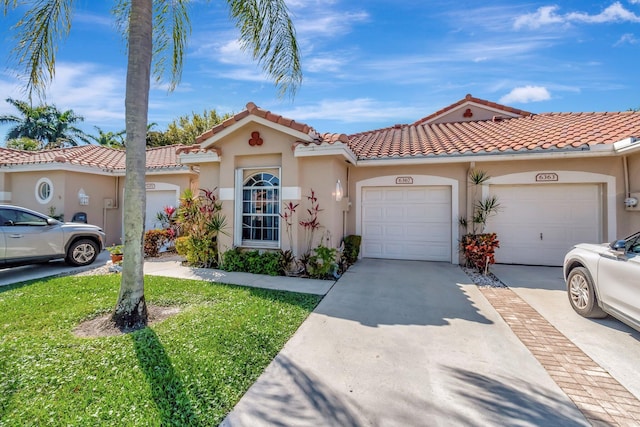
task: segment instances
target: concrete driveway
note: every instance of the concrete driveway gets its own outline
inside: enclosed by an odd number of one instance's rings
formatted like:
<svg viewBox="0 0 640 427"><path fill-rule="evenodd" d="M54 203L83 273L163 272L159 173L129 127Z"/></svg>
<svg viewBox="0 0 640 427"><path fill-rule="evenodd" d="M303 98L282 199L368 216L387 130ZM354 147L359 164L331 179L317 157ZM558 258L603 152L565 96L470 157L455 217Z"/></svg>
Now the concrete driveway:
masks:
<svg viewBox="0 0 640 427"><path fill-rule="evenodd" d="M336 284L254 385L248 391L222 425L227 426L365 426L415 426L590 425L585 417L514 333L480 291L456 265L439 263L364 259L353 266Z"/></svg>

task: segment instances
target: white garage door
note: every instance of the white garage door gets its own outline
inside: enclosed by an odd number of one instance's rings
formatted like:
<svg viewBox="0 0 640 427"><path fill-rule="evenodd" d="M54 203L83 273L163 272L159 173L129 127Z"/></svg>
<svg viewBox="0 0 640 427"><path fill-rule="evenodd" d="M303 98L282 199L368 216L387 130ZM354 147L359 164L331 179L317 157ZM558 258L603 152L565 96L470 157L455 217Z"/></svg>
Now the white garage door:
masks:
<svg viewBox="0 0 640 427"><path fill-rule="evenodd" d="M364 257L414 260L451 261L451 188L447 186L423 186L421 187L364 187L362 191L362 253Z"/></svg>
<svg viewBox="0 0 640 427"><path fill-rule="evenodd" d="M496 263L560 266L566 253L575 243L586 242L600 242L602 234L602 199L600 186L593 184L551 184L547 185L490 186L491 194L497 196L501 209L487 224L487 231L496 232L501 247L496 250Z"/></svg>
<svg viewBox="0 0 640 427"><path fill-rule="evenodd" d="M177 200L176 191L172 190L155 190L153 191L147 191L146 196L146 207L145 230L160 228L162 228L161 224L157 219L157 214L164 210L165 206L173 206L177 208Z"/></svg>

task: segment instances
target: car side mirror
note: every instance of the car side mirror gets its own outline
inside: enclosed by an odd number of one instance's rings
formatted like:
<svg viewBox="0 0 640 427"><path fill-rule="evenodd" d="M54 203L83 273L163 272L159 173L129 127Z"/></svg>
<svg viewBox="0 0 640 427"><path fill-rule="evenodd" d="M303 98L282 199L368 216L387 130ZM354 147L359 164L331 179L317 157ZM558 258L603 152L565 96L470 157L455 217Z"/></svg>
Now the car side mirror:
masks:
<svg viewBox="0 0 640 427"><path fill-rule="evenodd" d="M626 252L626 241L624 240L618 240L613 242L609 245L612 250L623 253Z"/></svg>

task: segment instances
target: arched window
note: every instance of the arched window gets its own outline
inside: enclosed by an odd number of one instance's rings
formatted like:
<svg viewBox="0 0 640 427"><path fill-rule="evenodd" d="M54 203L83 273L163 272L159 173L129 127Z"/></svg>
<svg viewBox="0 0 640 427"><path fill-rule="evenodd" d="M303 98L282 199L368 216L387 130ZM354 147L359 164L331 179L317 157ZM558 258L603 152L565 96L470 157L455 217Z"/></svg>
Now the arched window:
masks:
<svg viewBox="0 0 640 427"><path fill-rule="evenodd" d="M242 190L242 246L272 246L277 247L279 243L280 209L280 183L278 177L270 173L262 172L251 175L244 183Z"/></svg>
<svg viewBox="0 0 640 427"><path fill-rule="evenodd" d="M36 184L35 191L35 195L36 199L39 203L44 204L50 202L53 196L53 185L52 181L48 178L40 178Z"/></svg>

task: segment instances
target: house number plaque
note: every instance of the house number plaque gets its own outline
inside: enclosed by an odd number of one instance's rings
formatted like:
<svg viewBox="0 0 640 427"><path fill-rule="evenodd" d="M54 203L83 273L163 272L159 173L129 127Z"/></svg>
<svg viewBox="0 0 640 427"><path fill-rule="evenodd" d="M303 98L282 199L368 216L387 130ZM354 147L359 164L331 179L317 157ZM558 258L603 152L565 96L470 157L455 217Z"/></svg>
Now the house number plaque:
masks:
<svg viewBox="0 0 640 427"><path fill-rule="evenodd" d="M396 184L413 184L413 177L409 176L400 176L396 178Z"/></svg>
<svg viewBox="0 0 640 427"><path fill-rule="evenodd" d="M555 173L540 173L536 175L535 181L538 182L557 182L559 179L557 174Z"/></svg>

